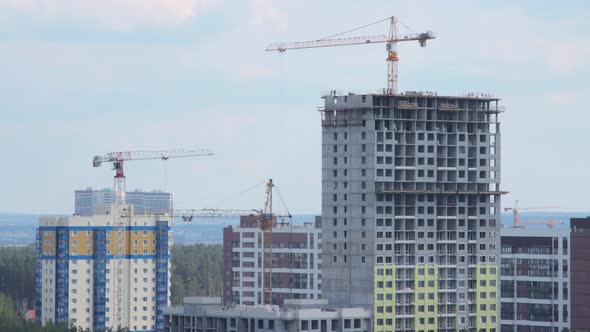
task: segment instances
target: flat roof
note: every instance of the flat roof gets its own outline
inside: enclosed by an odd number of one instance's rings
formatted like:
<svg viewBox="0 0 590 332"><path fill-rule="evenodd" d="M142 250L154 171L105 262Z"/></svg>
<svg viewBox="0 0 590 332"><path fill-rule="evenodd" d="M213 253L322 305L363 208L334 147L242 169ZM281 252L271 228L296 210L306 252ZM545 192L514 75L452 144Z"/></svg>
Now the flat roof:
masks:
<svg viewBox="0 0 590 332"><path fill-rule="evenodd" d="M359 92L335 90L322 93L322 98L328 97L341 96L366 95L400 97L423 97L451 99L468 99L490 101L497 101L501 99L489 93L472 92L459 95L440 95L436 92L432 91L408 91L395 94L387 93L386 89L375 89L377 90Z"/></svg>

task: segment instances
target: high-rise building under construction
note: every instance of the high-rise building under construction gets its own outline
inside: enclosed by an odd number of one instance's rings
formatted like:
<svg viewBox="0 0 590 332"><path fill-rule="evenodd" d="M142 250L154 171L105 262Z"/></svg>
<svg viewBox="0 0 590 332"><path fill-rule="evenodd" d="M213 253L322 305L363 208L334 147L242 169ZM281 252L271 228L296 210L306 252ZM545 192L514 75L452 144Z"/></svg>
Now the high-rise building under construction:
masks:
<svg viewBox="0 0 590 332"><path fill-rule="evenodd" d="M434 93L407 92L400 94L341 94L332 91L324 96L325 105L322 109L322 294L335 306L368 306L374 308L374 331L495 331L498 323L498 260L500 212L500 148L499 99L484 94L471 94L464 96L440 96Z"/></svg>

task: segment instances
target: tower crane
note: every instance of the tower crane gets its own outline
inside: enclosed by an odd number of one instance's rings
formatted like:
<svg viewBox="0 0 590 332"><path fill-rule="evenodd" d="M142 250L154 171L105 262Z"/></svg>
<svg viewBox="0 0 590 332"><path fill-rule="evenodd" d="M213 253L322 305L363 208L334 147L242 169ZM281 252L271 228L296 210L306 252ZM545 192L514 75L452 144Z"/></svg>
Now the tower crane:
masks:
<svg viewBox="0 0 590 332"><path fill-rule="evenodd" d="M528 220L520 220L521 223L532 223L543 224L547 225L548 229L553 229L553 226L558 224L561 225L566 224L562 221L554 220L530 220L526 219Z"/></svg>
<svg viewBox="0 0 590 332"><path fill-rule="evenodd" d="M203 218L210 218L214 219L219 218L238 218L242 216L252 216L261 214L261 210L251 209L252 210L244 209L223 209L206 208L202 209L175 209L171 210L170 214L173 218L177 218L183 220L181 221L190 222L194 219Z"/></svg>
<svg viewBox="0 0 590 332"><path fill-rule="evenodd" d="M431 31L415 34L410 34L398 36L396 24L400 21L396 17L392 16L382 20L359 27L321 39L307 41L276 43L270 44L265 51L277 51L284 54L287 50L298 49L317 48L356 45L363 45L379 43L385 43L387 52L386 63L387 61L387 94L396 94L398 82L398 63L399 59L397 49L397 42L418 41L421 47L425 47L428 40L437 38L435 33ZM381 23L389 20L390 23L388 35L381 35L361 36L341 38L334 38L357 30Z"/></svg>
<svg viewBox="0 0 590 332"><path fill-rule="evenodd" d="M163 150L161 151L137 151L115 152L108 153L103 156L95 156L93 159L93 167L98 167L105 163L111 163L115 172L114 181L115 203L115 207L112 213L116 230L116 252L114 256L115 272L115 277L113 283L115 293L115 297L113 306L114 312L114 321L113 326L122 326L122 314L123 292L122 288L124 284L122 279L123 269L123 259L125 254L124 247L125 242L124 237L124 233L125 227L124 218L131 216L125 203L126 179L124 172L124 162L128 161L147 160L152 160L156 159L165 160L172 158L192 157L214 155L210 150Z"/></svg>
<svg viewBox="0 0 590 332"><path fill-rule="evenodd" d="M519 207L518 205L519 201L515 200L514 206L512 207L505 208L504 211L509 212L507 211L512 211L513 213L514 227L519 227L519 220L520 222L519 216L519 212L523 210L532 210L545 209L549 209L560 208L557 206L550 206L530 207Z"/></svg>
<svg viewBox="0 0 590 332"><path fill-rule="evenodd" d="M115 170L115 178L114 189L116 196L116 204L125 204L125 191L126 179L124 173L124 161L149 160L158 159L163 160L167 160L171 158L175 158L192 157L214 155L210 150L162 150L160 151L137 151L115 152L110 152L103 156L95 156L93 159L93 167L98 167L102 165L102 163L111 162L113 163L113 170Z"/></svg>
<svg viewBox="0 0 590 332"><path fill-rule="evenodd" d="M184 221L192 221L197 218L233 218L248 215L252 215L257 216L259 226L263 232L263 304L268 305L272 304L272 278L273 256L273 246L272 237L273 227L275 223L275 217L286 217L291 218L291 214L287 211L287 215L283 216L278 216L273 214L273 189L275 186L273 180L270 178L266 185L266 196L264 208L259 210L255 209L249 210L213 209L175 209L171 211L172 218L179 218Z"/></svg>

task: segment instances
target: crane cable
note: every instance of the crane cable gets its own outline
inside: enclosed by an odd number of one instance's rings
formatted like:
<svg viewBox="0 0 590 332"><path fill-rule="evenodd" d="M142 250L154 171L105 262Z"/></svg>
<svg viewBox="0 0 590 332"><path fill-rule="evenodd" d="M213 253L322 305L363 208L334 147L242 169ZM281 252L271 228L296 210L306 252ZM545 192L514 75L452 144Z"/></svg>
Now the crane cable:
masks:
<svg viewBox="0 0 590 332"><path fill-rule="evenodd" d="M391 19L391 17L387 17L387 18L368 24L362 26L346 31L333 35L318 39L318 41L329 39L342 35L355 31L374 25L378 24L380 23Z"/></svg>
<svg viewBox="0 0 590 332"><path fill-rule="evenodd" d="M263 180L247 188L236 193L226 197L212 204L211 205L212 208L218 207L219 204L223 203L232 199L234 199L243 195L246 193L258 188L263 185L266 181L267 180Z"/></svg>
<svg viewBox="0 0 590 332"><path fill-rule="evenodd" d="M352 32L366 28L386 21L391 20L391 16L384 19L371 23L355 28L336 34L319 39L316 41L321 41L329 39L346 34ZM411 33L415 33L414 32L409 26L404 23L397 17L395 17L395 21L400 24Z"/></svg>
<svg viewBox="0 0 590 332"><path fill-rule="evenodd" d="M291 222L292 216L287 205L284 200L283 197L280 192L278 188L278 187L275 186L276 191L278 195L280 201L282 205L285 209L290 220Z"/></svg>

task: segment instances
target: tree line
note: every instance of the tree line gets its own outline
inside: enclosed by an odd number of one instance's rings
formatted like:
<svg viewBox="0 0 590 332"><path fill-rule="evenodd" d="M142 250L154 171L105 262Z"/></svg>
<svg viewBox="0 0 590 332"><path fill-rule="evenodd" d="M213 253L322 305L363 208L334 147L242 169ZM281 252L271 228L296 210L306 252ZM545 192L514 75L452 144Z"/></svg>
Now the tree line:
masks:
<svg viewBox="0 0 590 332"><path fill-rule="evenodd" d="M35 246L25 246L23 247L0 247L0 331L37 331L30 323L25 322L21 315L27 310L34 309L35 291ZM222 296L222 286L223 254L221 245L192 244L194 245L174 245L171 250L171 305L182 305L182 299L186 296ZM46 329L40 331L70 331L67 326L46 326Z"/></svg>
<svg viewBox="0 0 590 332"><path fill-rule="evenodd" d="M35 250L34 246L22 246L18 247L0 247L0 292L8 296L15 304L20 311L34 308L35 290Z"/></svg>
<svg viewBox="0 0 590 332"><path fill-rule="evenodd" d="M176 245L172 247L171 253L172 257L171 299L172 305L181 305L184 296L221 296L223 283L223 256L222 245L192 244L194 245Z"/></svg>

